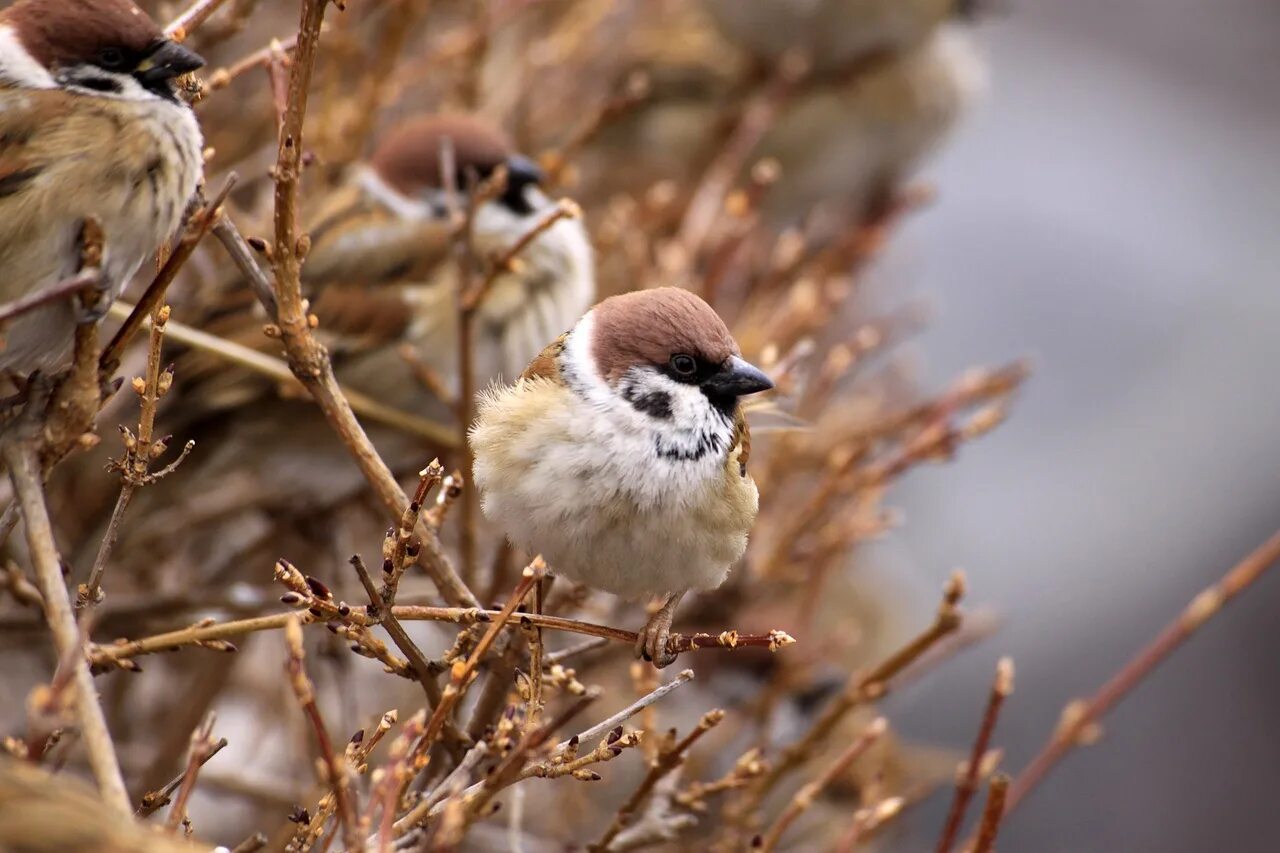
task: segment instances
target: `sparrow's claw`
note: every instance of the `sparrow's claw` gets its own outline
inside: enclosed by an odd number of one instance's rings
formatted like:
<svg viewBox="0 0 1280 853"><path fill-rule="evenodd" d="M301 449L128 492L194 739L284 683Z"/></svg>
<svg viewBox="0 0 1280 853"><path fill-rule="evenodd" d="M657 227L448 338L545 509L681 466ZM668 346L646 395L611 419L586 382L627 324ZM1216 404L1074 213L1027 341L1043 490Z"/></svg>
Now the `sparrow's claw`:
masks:
<svg viewBox="0 0 1280 853"><path fill-rule="evenodd" d="M656 668L661 669L674 663L678 655L667 650L667 644L670 637L670 630L676 608L685 593L672 593L659 611L653 614L638 635L636 645L636 656L653 663Z"/></svg>
<svg viewBox="0 0 1280 853"><path fill-rule="evenodd" d="M112 302L110 286L103 284L92 286L79 294L74 298L73 302L77 323L83 325L97 323L105 317Z"/></svg>

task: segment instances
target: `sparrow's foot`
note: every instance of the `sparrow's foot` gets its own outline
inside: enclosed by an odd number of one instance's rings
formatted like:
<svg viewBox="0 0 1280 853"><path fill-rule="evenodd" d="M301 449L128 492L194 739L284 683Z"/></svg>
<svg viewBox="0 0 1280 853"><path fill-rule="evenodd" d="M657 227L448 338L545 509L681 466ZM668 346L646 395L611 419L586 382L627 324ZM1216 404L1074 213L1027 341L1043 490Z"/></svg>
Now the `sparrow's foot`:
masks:
<svg viewBox="0 0 1280 853"><path fill-rule="evenodd" d="M652 662L656 668L664 668L674 663L678 655L667 651L667 645L675 611L685 592L671 593L660 609L652 615L647 623L638 635L636 646L636 656Z"/></svg>
<svg viewBox="0 0 1280 853"><path fill-rule="evenodd" d="M99 286L94 284L83 293L74 297L75 319L78 324L85 325L97 323L105 317L112 303L111 288L105 285Z"/></svg>

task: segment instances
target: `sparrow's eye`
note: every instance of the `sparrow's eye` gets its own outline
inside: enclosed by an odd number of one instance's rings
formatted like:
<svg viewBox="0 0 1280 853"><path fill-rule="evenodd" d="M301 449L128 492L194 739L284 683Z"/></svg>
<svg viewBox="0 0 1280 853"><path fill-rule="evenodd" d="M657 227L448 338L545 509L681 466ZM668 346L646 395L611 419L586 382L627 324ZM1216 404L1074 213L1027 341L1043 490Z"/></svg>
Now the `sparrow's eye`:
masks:
<svg viewBox="0 0 1280 853"><path fill-rule="evenodd" d="M677 376L688 378L693 376L697 371L697 362L695 358L686 354L677 354L671 357L670 364L671 368Z"/></svg>
<svg viewBox="0 0 1280 853"><path fill-rule="evenodd" d="M112 47L106 47L101 49L97 53L97 64L101 67L108 69L113 69L121 67L124 62L124 54L120 49Z"/></svg>

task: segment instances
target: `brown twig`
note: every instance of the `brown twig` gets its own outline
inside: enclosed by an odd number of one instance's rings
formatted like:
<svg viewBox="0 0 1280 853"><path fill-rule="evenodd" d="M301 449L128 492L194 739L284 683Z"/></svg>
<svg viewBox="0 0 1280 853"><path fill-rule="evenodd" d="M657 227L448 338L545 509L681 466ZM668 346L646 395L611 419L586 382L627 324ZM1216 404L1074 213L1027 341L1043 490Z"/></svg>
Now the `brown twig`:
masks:
<svg viewBox="0 0 1280 853"><path fill-rule="evenodd" d="M171 319L166 326L166 333L169 338L181 344L214 356L226 362L267 377L289 388L305 389L284 361L249 347L200 330ZM370 420L425 439L440 446L450 448L455 446L459 438L453 428L393 407L349 387L338 385L355 413ZM108 312L113 316L125 316L134 307L117 299ZM215 225L214 234L218 235L220 228Z"/></svg>
<svg viewBox="0 0 1280 853"><path fill-rule="evenodd" d="M137 817L144 818L149 816L172 801L171 797L187 777L188 770L184 768L183 772L159 789L150 791L143 795L140 805L135 814ZM226 738L220 738L216 741L209 743L208 748L201 752L199 763L201 768L214 756L229 744Z"/></svg>
<svg viewBox="0 0 1280 853"><path fill-rule="evenodd" d="M280 613L189 627L135 640L125 640L92 648L91 659L96 666L110 666L118 662L179 647L196 645L212 640L223 640L255 632L281 629L295 613ZM794 639L781 630L765 634L742 634L729 630L718 634L700 633L689 635L673 634L667 645L668 652L677 653L706 649L767 648L774 651L794 643ZM390 610L399 621L427 621L469 624L494 621L501 615L500 611L471 608L454 608L419 605L397 605ZM589 636L634 646L638 633L612 627L547 615L525 614L521 617L542 628ZM369 616L364 608L351 607L350 616L367 624ZM304 614L304 622L314 621Z"/></svg>
<svg viewBox="0 0 1280 853"><path fill-rule="evenodd" d="M296 50L298 37L292 36L281 41L277 41L248 55L228 66L214 70L207 79L207 88L212 91L227 87L233 80L246 73L258 68L267 66L279 52L290 53Z"/></svg>
<svg viewBox="0 0 1280 853"><path fill-rule="evenodd" d="M360 851L364 849L360 825L350 786L345 759L336 754L316 702L314 688L304 669L304 651L300 619L295 616L285 624L285 635L288 651L287 672L294 692L312 728L326 773L326 782L331 786L336 804L336 810L347 850Z"/></svg>
<svg viewBox="0 0 1280 853"><path fill-rule="evenodd" d="M725 711L717 709L704 714L695 728L679 741L674 741L659 749L656 757L651 763L649 771L634 792L620 808L605 833L587 850L601 853L609 849L610 843L630 824L641 807L660 781L680 767L688 750L708 731L721 723L725 716Z"/></svg>
<svg viewBox="0 0 1280 853"><path fill-rule="evenodd" d="M132 811L109 730L84 656L79 632L61 573L61 568L41 484L35 438L15 435L3 443L3 454L25 522L26 536L36 574L36 579L45 603L45 612L60 658L72 660L81 734L87 749L91 766L103 798L108 807L128 819ZM29 411L23 415L24 420L34 417L37 399L28 400ZM21 423L16 426L35 430L35 423Z"/></svg>
<svg viewBox="0 0 1280 853"><path fill-rule="evenodd" d="M943 598L933 623L929 627L866 674L852 679L846 687L824 710L799 741L787 747L757 785L756 800L815 753L817 748L848 713L862 704L879 699L887 693L892 679L920 657L940 640L958 629L961 623L961 617L957 607L965 591L963 573L955 572L947 583Z"/></svg>
<svg viewBox="0 0 1280 853"><path fill-rule="evenodd" d="M686 208L676 239L689 258L695 257L704 245L720 212L724 200L752 152L776 122L780 112L809 71L810 63L804 56L789 53L777 63L774 75L742 110L736 125L711 164L707 167Z"/></svg>
<svg viewBox="0 0 1280 853"><path fill-rule="evenodd" d="M577 127L559 147L545 152L538 157L539 163L546 175L546 181L549 186L556 186L561 183L572 162L582 149L605 129L615 123L649 98L651 91L651 82L644 71L635 71L627 75L618 93L610 97Z"/></svg>
<svg viewBox="0 0 1280 853"><path fill-rule="evenodd" d="M195 0L195 2L165 27L164 32L166 36L175 41L180 42L184 41L219 9L226 0Z"/></svg>
<svg viewBox="0 0 1280 853"><path fill-rule="evenodd" d="M864 836L873 831L900 813L906 804L904 797L890 797L871 806L858 809L855 814L848 830L835 847L836 853L852 853Z"/></svg>
<svg viewBox="0 0 1280 853"><path fill-rule="evenodd" d="M451 668L449 682L444 689L442 699L434 708L423 736L415 747L414 756L424 755L439 736L446 720L462 697L481 663L504 627L535 585L545 576L546 567L540 557L535 557L523 573L520 581L504 607L497 615L481 639L465 661L456 661Z"/></svg>
<svg viewBox="0 0 1280 853"><path fill-rule="evenodd" d="M191 735L187 765L182 775L176 798L168 816L166 827L169 832L174 832L185 822L187 804L194 789L198 773L203 764L225 745L227 741L214 742L211 735L216 716L211 711Z"/></svg>
<svg viewBox="0 0 1280 853"><path fill-rule="evenodd" d="M990 853L993 849L1003 819L1007 814L1006 797L1010 784L1010 778L1004 774L996 774L990 781L987 801L985 806L974 847L972 853Z"/></svg>
<svg viewBox="0 0 1280 853"><path fill-rule="evenodd" d="M1016 778L1008 792L1006 812L1012 811L1030 794L1048 773L1126 696L1160 664L1228 603L1245 591L1280 559L1280 530L1268 539L1226 573L1219 581L1195 596L1179 615L1131 659L1089 699L1076 701L1068 705L1057 728L1040 752Z"/></svg>
<svg viewBox="0 0 1280 853"><path fill-rule="evenodd" d="M188 441L177 458L156 473L148 472L151 462L160 458L167 448L167 439L153 440L153 433L159 400L168 392L173 380L173 371L162 369L162 349L166 325L170 312L169 306L159 302L152 312L145 376L135 379L133 385L141 400L137 436L122 424L121 431L125 450L121 458L110 463L109 468L119 472L122 484L105 533L102 539L87 581L78 588L76 607L83 608L95 605L102 599L101 581L117 538L124 513L136 489L159 480L177 468L193 448L194 442Z"/></svg>
<svg viewBox="0 0 1280 853"><path fill-rule="evenodd" d="M32 310L50 303L67 299L98 283L102 271L97 267L84 268L65 280L39 291L25 295L18 299L0 306L0 324L5 323Z"/></svg>
<svg viewBox="0 0 1280 853"><path fill-rule="evenodd" d="M938 853L949 853L959 834L969 802L978 789L979 776L1003 702L1012 694L1014 673L1012 659L1002 658L998 663L985 711L968 759L958 773L953 800L937 848Z"/></svg>
<svg viewBox="0 0 1280 853"><path fill-rule="evenodd" d="M392 517L399 518L408 500L392 474L373 447L336 380L326 349L311 334L311 319L305 310L301 290L300 269L310 244L308 236L297 234L297 211L302 162L302 128L326 0L303 0L296 53L289 70L287 104L280 131L275 174L274 246L272 254L275 276L273 288L276 319L291 371L304 384ZM454 605L476 606L476 599L456 573L433 532L419 524L422 545L420 561L444 597Z"/></svg>
<svg viewBox="0 0 1280 853"><path fill-rule="evenodd" d="M853 743L814 780L799 789L783 812L763 836L757 848L769 852L775 849L782 836L792 823L811 807L818 795L839 776L845 773L853 763L867 751L888 729L886 718L880 717L874 720Z"/></svg>

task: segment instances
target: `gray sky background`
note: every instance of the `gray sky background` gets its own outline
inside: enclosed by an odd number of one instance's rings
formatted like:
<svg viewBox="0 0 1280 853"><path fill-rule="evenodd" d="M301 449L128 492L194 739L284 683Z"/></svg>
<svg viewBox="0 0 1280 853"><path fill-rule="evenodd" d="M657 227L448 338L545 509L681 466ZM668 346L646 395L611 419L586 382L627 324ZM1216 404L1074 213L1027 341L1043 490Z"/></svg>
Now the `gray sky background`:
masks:
<svg viewBox="0 0 1280 853"><path fill-rule="evenodd" d="M979 31L991 61L992 93L926 175L941 192L936 206L910 222L878 276L933 299L938 316L916 347L925 378L939 386L965 365L1032 355L1037 369L1009 424L946 467L917 472L894 496L908 520L876 553L900 571L926 619L936 588L953 565L968 570L974 602L991 602L1010 620L998 637L891 703L895 724L910 734L965 744L972 735L996 657L1013 654L1019 678L998 735L1010 768L1020 770L1052 728L1065 701L1091 692L1196 593L1272 532L1280 520L1280 334L1280 5L1270 0L1075 0L1065 3L1006 0L1006 11ZM1072 756L1006 826L1003 849L1040 851L1280 850L1280 750L1279 577L1273 577L1215 620L1111 717L1103 743Z"/></svg>

